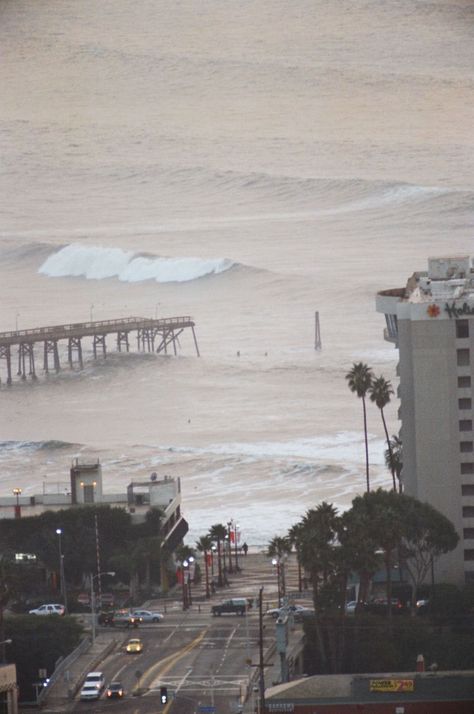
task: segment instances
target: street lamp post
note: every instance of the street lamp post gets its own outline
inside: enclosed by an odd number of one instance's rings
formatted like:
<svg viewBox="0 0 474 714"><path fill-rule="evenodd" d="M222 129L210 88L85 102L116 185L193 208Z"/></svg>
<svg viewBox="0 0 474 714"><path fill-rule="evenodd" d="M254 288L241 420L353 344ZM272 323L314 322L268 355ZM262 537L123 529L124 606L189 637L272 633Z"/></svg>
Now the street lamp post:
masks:
<svg viewBox="0 0 474 714"><path fill-rule="evenodd" d="M188 591L189 565L188 560L184 559L181 565L182 573L182 603L183 611L188 609L189 605L188 598Z"/></svg>
<svg viewBox="0 0 474 714"><path fill-rule="evenodd" d="M239 525L235 523L234 524L234 535L235 557L235 571L239 573L240 570L238 562L238 543Z"/></svg>
<svg viewBox="0 0 474 714"><path fill-rule="evenodd" d="M16 519L21 517L21 509L19 501L19 498L22 492L22 488L13 488L13 493L16 497L15 513L15 517Z"/></svg>
<svg viewBox="0 0 474 714"><path fill-rule="evenodd" d="M94 304L91 304L90 307L90 322L94 321L93 320L93 316Z"/></svg>
<svg viewBox="0 0 474 714"><path fill-rule="evenodd" d="M91 592L90 596L91 602L91 611L92 629L91 627L92 635L92 643L96 642L95 641L96 633L95 610L95 599L94 584L94 580L99 578L103 575L115 576L115 571L107 571L103 572L100 572L95 575L90 574L90 580Z"/></svg>
<svg viewBox="0 0 474 714"><path fill-rule="evenodd" d="M229 569L228 567L229 573L233 573L234 572L233 568L232 555L232 539L231 535L232 531L232 524L233 526L232 520L227 523L228 531L226 537L228 541L228 551L229 549L228 555Z"/></svg>
<svg viewBox="0 0 474 714"><path fill-rule="evenodd" d="M192 606L192 593L191 589L192 575L194 572L194 567L193 565L194 561L194 557L190 556L188 560L189 561L188 582L188 606Z"/></svg>
<svg viewBox="0 0 474 714"><path fill-rule="evenodd" d="M61 596L63 600L65 611L67 614L67 597L65 577L64 566L64 556L62 552L61 538L63 531L61 528L57 528L56 533L58 536L59 560L60 589Z"/></svg>
<svg viewBox="0 0 474 714"><path fill-rule="evenodd" d="M280 567L280 561L277 557L272 559L272 565L277 568L276 569L277 576L278 596L278 606L280 609L281 605L281 588Z"/></svg>

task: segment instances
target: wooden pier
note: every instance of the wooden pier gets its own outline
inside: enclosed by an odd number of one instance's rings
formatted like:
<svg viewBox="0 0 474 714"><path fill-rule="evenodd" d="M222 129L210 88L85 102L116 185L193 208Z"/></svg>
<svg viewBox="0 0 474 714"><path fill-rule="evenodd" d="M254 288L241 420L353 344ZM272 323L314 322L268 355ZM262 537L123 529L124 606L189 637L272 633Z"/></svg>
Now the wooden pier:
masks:
<svg viewBox="0 0 474 714"><path fill-rule="evenodd" d="M35 363L35 347L42 342L43 370L46 374L52 369L57 372L61 369L58 342L67 340L67 361L72 369L75 365L83 368L83 355L82 340L88 338L92 340L92 349L95 360L98 356L105 358L107 354L106 337L115 334L116 350L130 352L131 334L136 332L136 345L138 351L167 354L170 349L176 356L181 333L187 328L191 329L197 356L200 356L194 328L195 324L190 316L158 319L152 319L140 317L131 317L111 320L69 324L0 333L0 360L5 360L7 376L6 383L12 385L12 353L16 347L18 364L17 375L24 380L29 376L33 379L37 379Z"/></svg>

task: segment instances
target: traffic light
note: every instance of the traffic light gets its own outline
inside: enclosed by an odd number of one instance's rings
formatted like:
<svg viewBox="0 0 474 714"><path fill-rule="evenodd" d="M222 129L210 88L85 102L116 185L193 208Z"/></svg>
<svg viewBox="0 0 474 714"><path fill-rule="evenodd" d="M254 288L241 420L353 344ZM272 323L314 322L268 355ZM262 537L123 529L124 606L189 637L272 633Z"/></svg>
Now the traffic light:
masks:
<svg viewBox="0 0 474 714"><path fill-rule="evenodd" d="M161 686L160 689L160 698L161 704L165 705L168 701L168 696L167 687L163 686Z"/></svg>

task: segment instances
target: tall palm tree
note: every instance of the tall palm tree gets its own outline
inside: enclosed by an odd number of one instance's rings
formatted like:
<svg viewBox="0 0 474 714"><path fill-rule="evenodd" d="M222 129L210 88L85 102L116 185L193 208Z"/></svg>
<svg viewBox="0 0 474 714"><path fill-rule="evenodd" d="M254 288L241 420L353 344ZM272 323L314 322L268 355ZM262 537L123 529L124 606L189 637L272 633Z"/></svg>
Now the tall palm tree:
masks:
<svg viewBox="0 0 474 714"><path fill-rule="evenodd" d="M299 544L301 539L301 523L294 524L289 530L287 537L291 545L295 547L298 567L298 589L301 593L303 589L303 576L302 569L300 548Z"/></svg>
<svg viewBox="0 0 474 714"><path fill-rule="evenodd" d="M365 399L372 383L373 373L370 367L366 364L361 362L357 363L353 363L352 369L346 375L346 379L349 387L352 392L356 393L357 397L362 399L363 411L365 447L366 463L366 478L367 492L370 491L369 464L368 442L366 404Z"/></svg>
<svg viewBox="0 0 474 714"><path fill-rule="evenodd" d="M210 598L209 574L209 570L208 555L211 550L212 546L212 539L210 535L205 535L200 537L196 544L196 548L198 551L203 553L205 565L205 571L206 599Z"/></svg>
<svg viewBox="0 0 474 714"><path fill-rule="evenodd" d="M402 442L399 436L393 435L389 442L389 448L384 452L386 466L395 473L398 481L398 489L399 493L402 493L402 485L401 476L403 465Z"/></svg>
<svg viewBox="0 0 474 714"><path fill-rule="evenodd" d="M222 555L221 544L225 541L225 537L227 533L226 526L220 523L212 525L209 531L209 535L213 541L215 541L217 545L218 569L218 584L221 588L224 584L222 568Z"/></svg>
<svg viewBox="0 0 474 714"><path fill-rule="evenodd" d="M378 377L373 379L369 388L370 400L377 406L380 411L382 421L385 433L388 451L390 455L389 460L389 466L391 471L393 484L393 490L397 491L396 479L395 472L391 450L391 445L383 409L389 404L391 396L394 392L390 381L385 379L382 375Z"/></svg>
<svg viewBox="0 0 474 714"><path fill-rule="evenodd" d="M292 543L288 537L283 537L275 536L269 543L266 553L268 557L276 558L277 562L278 590L278 594L279 608L281 605L281 598L286 596L285 568L284 563L286 556L290 554L292 549Z"/></svg>

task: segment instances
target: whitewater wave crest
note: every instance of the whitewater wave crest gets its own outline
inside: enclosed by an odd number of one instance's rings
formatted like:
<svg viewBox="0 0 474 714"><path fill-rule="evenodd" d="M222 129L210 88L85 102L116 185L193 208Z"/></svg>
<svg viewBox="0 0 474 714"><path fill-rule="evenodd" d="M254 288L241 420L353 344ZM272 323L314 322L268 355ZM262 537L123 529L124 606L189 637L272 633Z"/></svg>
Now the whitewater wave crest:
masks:
<svg viewBox="0 0 474 714"><path fill-rule="evenodd" d="M85 246L78 244L70 244L49 256L40 267L38 273L53 277L84 277L88 279L100 280L110 278L117 278L121 281L132 283L153 280L160 283L192 281L210 275L225 272L237 264L226 258L204 259L193 257L174 258L142 255L131 251L126 251L119 248L108 248L97 246Z"/></svg>

